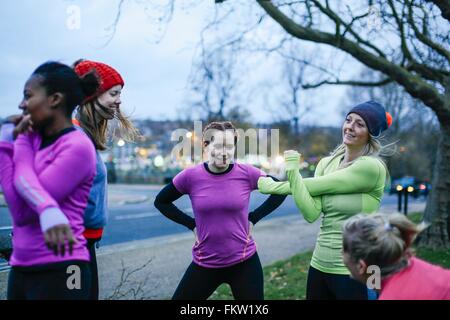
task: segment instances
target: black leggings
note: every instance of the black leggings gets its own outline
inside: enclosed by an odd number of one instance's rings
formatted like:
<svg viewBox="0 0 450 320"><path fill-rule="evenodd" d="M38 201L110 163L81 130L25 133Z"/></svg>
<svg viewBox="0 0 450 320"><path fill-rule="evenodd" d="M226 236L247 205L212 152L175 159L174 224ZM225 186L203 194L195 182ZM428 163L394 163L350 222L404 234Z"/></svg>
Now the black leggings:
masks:
<svg viewBox="0 0 450 320"><path fill-rule="evenodd" d="M174 300L206 300L221 284L226 283L230 285L233 295L236 300L264 300L264 288L263 273L258 254L256 252L252 257L238 264L229 267L219 268L208 268L202 267L192 262L185 273L172 298Z"/></svg>
<svg viewBox="0 0 450 320"><path fill-rule="evenodd" d="M7 296L7 300L86 300L89 298L91 277L88 262L78 261L66 261L68 262L50 264L45 266L29 267L12 267L9 274ZM79 277L79 282L77 281L75 277Z"/></svg>
<svg viewBox="0 0 450 320"><path fill-rule="evenodd" d="M342 275L325 273L310 266L308 274L307 285L307 300L368 300L368 290L365 285L353 279L348 275Z"/></svg>
<svg viewBox="0 0 450 320"><path fill-rule="evenodd" d="M89 251L90 255L90 259L89 266L91 274L91 284L90 289L91 287L90 293L89 300L99 300L99 287L98 270L96 256L96 245L100 239L87 239L87 247Z"/></svg>

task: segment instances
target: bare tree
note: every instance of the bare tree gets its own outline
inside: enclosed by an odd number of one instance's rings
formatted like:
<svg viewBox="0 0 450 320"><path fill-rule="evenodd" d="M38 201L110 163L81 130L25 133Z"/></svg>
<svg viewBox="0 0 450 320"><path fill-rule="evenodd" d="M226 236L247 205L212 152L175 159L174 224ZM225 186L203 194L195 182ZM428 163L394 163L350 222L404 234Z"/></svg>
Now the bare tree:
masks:
<svg viewBox="0 0 450 320"><path fill-rule="evenodd" d="M368 0L362 7L360 2L347 1L346 3L314 0L283 1L255 0L272 22L279 26L293 40L318 44L320 48L325 47L334 48L333 53L340 52L350 62L354 60L384 76L379 81L367 81L348 79L334 78L325 73L320 81L303 84L303 88L317 88L324 85L345 85L369 87L381 86L393 82L403 87L408 94L433 110L440 124L441 133L433 173L432 192L428 199L424 219L432 224L422 238L422 243L434 246L448 246L450 242L450 85L450 57L449 42L450 38L449 19L450 5L448 1L400 0ZM224 6L228 1L222 1Z"/></svg>
<svg viewBox="0 0 450 320"><path fill-rule="evenodd" d="M329 49L330 57L326 60L337 59L340 53L344 65L354 68L357 64L368 67L383 77L368 81L342 78L342 67L331 70L329 66L320 64L313 68L323 76L317 81L301 84L304 89L320 87L326 85L345 85L367 87L375 87L393 83L401 86L411 96L433 110L440 124L440 137L433 171L432 192L428 198L424 219L432 224L422 238L422 243L434 246L448 246L450 242L450 64L450 27L450 1L429 0L389 0L345 1L333 2L326 0L274 0L236 1L216 0L217 6L227 11L220 19L216 19L215 31L222 32L217 26L235 13L239 13L243 7L252 4L260 9L260 14L249 15L245 18L253 21L248 29L244 31L236 26L235 30L211 51L229 46L248 51L241 43L246 41L254 47L256 40L248 35L259 28L277 27L281 34L278 44L273 44L273 35L270 31L256 37L262 42L270 42L270 47L262 45L267 52L276 52L288 42L296 41L302 44L308 43L317 45L317 51Z"/></svg>
<svg viewBox="0 0 450 320"><path fill-rule="evenodd" d="M202 118L206 118L207 121L216 120L223 120L227 111L233 108L233 96L239 84L239 79L236 75L236 61L232 47L222 51L217 50L212 52L208 52L202 47L198 60L194 62L193 69L189 82L192 95L191 102L193 108L201 111Z"/></svg>
<svg viewBox="0 0 450 320"><path fill-rule="evenodd" d="M284 60L284 73L287 84L286 88L287 94L285 98L281 100L281 105L284 111L288 116L293 123L294 129L294 134L297 135L299 134L299 120L308 112L310 108L304 103L302 103L301 97L302 85L304 81L304 76L305 66L303 63L289 59Z"/></svg>

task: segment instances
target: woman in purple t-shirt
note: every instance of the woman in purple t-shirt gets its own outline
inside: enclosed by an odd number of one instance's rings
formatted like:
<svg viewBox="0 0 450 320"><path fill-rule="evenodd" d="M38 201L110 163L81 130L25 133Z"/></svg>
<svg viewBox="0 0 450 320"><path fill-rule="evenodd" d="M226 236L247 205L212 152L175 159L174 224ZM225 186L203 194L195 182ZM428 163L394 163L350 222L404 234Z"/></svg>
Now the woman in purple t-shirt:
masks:
<svg viewBox="0 0 450 320"><path fill-rule="evenodd" d="M196 241L192 251L193 259L174 294L173 299L190 299L201 300L206 299L223 283L229 283L235 299L264 299L262 268L251 233L252 225L276 209L284 201L285 196L272 195L257 209L249 213L250 192L257 189L257 180L266 173L250 165L233 162L237 137L236 128L229 122L212 122L203 131L203 145L208 161L182 171L174 178L172 182L162 189L155 200L155 207L170 219L185 226L194 232ZM179 210L173 203L184 194L190 195L195 219Z"/></svg>

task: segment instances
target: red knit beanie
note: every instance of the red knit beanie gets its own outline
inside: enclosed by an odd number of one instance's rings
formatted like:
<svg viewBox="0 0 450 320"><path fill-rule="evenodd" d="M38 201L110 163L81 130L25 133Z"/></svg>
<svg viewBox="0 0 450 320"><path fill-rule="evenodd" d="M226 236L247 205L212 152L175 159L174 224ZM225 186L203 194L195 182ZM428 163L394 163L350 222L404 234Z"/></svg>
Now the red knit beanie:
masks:
<svg viewBox="0 0 450 320"><path fill-rule="evenodd" d="M100 84L97 92L93 95L85 99L84 103L85 102L97 97L116 85L124 86L124 81L120 74L115 69L110 66L103 63L87 60L83 60L77 64L74 68L75 72L81 77L90 72L94 70L99 80Z"/></svg>

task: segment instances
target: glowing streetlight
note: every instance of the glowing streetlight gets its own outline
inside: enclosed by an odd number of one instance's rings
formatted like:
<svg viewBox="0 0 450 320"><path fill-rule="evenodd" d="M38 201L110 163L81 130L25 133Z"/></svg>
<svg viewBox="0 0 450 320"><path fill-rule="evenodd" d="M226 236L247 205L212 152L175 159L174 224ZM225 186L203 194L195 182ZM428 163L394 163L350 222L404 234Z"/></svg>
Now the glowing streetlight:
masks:
<svg viewBox="0 0 450 320"><path fill-rule="evenodd" d="M138 153L141 157L146 158L148 154L148 151L144 148L139 148Z"/></svg>
<svg viewBox="0 0 450 320"><path fill-rule="evenodd" d="M159 155L155 157L154 161L154 165L157 167L162 167L164 164L164 160L162 156L160 155Z"/></svg>
<svg viewBox="0 0 450 320"><path fill-rule="evenodd" d="M125 145L125 141L123 139L119 139L117 143L117 146L122 147Z"/></svg>
<svg viewBox="0 0 450 320"><path fill-rule="evenodd" d="M285 162L284 161L284 160L283 156L280 155L276 157L275 160L276 164L280 165Z"/></svg>

